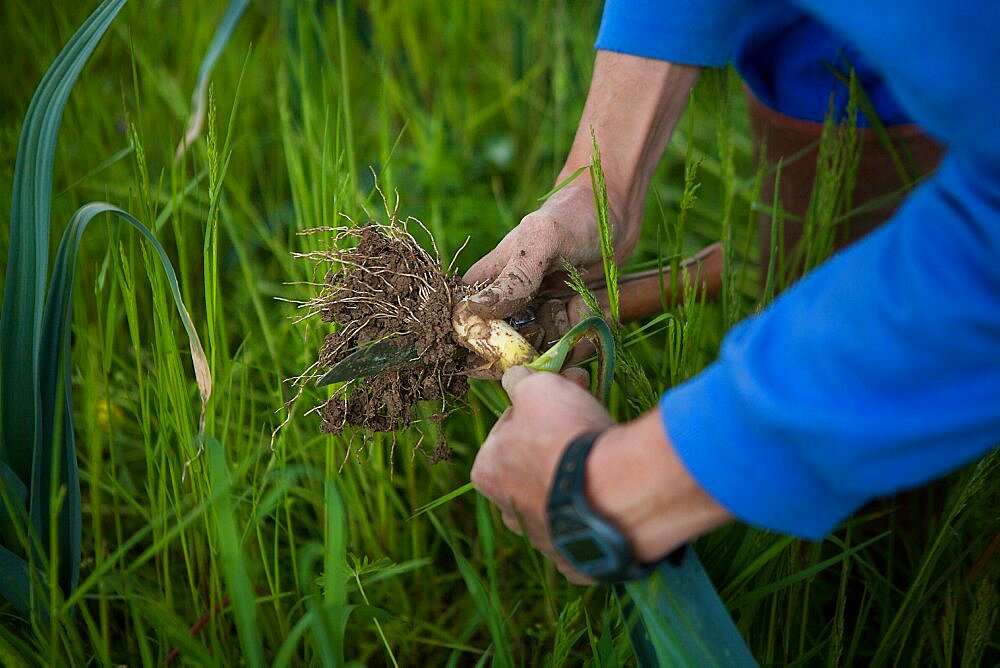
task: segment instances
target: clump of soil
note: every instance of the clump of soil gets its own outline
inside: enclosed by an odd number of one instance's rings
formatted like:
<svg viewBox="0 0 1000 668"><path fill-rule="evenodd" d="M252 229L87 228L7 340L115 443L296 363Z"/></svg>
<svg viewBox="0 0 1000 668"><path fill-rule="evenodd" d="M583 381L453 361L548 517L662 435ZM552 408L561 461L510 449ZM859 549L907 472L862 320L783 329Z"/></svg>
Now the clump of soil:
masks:
<svg viewBox="0 0 1000 668"><path fill-rule="evenodd" d="M469 388L465 374L471 354L454 340L451 319L454 304L469 292L457 277L447 275L438 259L424 250L394 215L389 225L373 223L360 227L339 228L332 250L320 255L334 267L327 273L319 296L310 303L324 321L334 323L336 330L326 336L317 364L323 372L363 345L388 338L416 349L419 359L344 384L319 410L324 432L339 433L348 425L376 431L392 431L408 424L414 406L420 401L435 400L464 396ZM352 237L357 245L349 246Z"/></svg>

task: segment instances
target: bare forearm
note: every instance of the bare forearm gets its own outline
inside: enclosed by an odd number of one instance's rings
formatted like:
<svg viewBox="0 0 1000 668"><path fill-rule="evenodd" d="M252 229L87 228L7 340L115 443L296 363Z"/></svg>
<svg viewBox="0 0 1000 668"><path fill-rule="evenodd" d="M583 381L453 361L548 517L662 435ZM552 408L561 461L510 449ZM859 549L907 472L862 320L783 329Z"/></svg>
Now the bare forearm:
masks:
<svg viewBox="0 0 1000 668"><path fill-rule="evenodd" d="M731 515L704 491L690 475L676 454L664 431L658 411L654 410L631 422L612 427L601 436L587 462L586 494L596 509L611 520L630 541L636 558L641 561L653 561L679 546L729 521Z"/></svg>
<svg viewBox="0 0 1000 668"><path fill-rule="evenodd" d="M611 203L618 217L629 229L629 235L637 235L643 202L652 176L700 73L699 68L608 51L598 51L590 90L572 147L558 180L562 181L580 166L589 164L592 152L591 127L595 132L600 149Z"/></svg>
<svg viewBox="0 0 1000 668"><path fill-rule="evenodd" d="M575 170L590 163L593 147L590 131L593 127L601 151L611 209L616 256L621 261L631 253L638 240L643 202L652 175L698 77L699 68L599 50L588 99L568 158L557 182L562 182ZM468 299L471 308L488 317L506 317L518 311L535 296L545 276L560 269L564 260L586 270L602 261L592 193L587 179L581 179L549 197L540 208L524 217L519 225L509 232L493 251L478 261L465 275L466 282L486 285Z"/></svg>

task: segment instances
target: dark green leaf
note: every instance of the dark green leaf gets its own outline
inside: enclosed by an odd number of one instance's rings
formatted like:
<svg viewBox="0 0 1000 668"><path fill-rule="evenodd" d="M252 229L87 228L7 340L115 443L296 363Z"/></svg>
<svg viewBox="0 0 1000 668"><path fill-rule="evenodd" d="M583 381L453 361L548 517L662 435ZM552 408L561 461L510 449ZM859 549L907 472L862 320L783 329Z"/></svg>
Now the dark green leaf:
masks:
<svg viewBox="0 0 1000 668"><path fill-rule="evenodd" d="M0 595L16 609L18 613L27 618L30 613L29 571L26 561L0 545Z"/></svg>
<svg viewBox="0 0 1000 668"><path fill-rule="evenodd" d="M11 546L18 543L14 517L21 516L22 521L26 517L27 503L27 487L6 463L0 462L0 540L2 544Z"/></svg>
<svg viewBox="0 0 1000 668"><path fill-rule="evenodd" d="M0 436L0 457L18 479L31 481L30 500L45 499L30 509L34 525L44 548L48 542L49 504L53 491L51 438L54 424L44 420L55 415L55 385L47 386L39 374L43 364L56 365L56 359L43 359L41 350L50 234L53 158L63 109L79 73L121 7L125 0L105 0L68 42L44 76L31 101L21 133L14 172L10 232L10 246L0 326L0 355L3 371L0 381L3 432ZM73 588L79 571L80 503L75 451L71 447L60 453L62 459L58 480L68 490L59 517L59 540L68 557L60 560L60 578L64 587ZM63 429L71 435L71 424L67 423Z"/></svg>
<svg viewBox="0 0 1000 668"><path fill-rule="evenodd" d="M115 16L124 4L124 0L105 0L72 37L44 76L29 105L20 138L13 179L10 243L2 314L0 318L0 352L3 374L0 378L0 392L4 398L2 409L3 436L0 440L2 456L22 481L29 479L32 458L40 429L40 401L37 371L49 249L53 159L58 131L65 103L80 71Z"/></svg>

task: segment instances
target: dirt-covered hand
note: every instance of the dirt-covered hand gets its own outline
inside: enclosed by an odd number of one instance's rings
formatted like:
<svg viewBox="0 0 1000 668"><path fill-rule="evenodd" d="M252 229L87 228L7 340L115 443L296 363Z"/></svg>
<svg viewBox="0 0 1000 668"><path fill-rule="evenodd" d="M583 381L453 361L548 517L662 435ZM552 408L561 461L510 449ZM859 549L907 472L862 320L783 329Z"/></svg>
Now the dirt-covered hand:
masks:
<svg viewBox="0 0 1000 668"><path fill-rule="evenodd" d="M484 317L505 318L522 309L537 293L547 275L561 270L563 258L578 267L586 268L600 262L601 254L593 194L586 175L581 175L578 179L553 195L539 209L523 218L520 224L507 234L497 247L471 267L464 277L466 283L485 286L468 298L473 312ZM629 226L616 224L615 205L611 204L616 253L622 259L634 248L638 233Z"/></svg>
<svg viewBox="0 0 1000 668"><path fill-rule="evenodd" d="M571 582L584 585L590 581L571 568L555 549L549 532L545 509L548 494L560 457L572 438L585 432L604 430L613 424L610 414L584 389L585 375L572 379L549 373L534 373L523 367L512 367L503 377L503 385L511 400L511 406L498 420L479 452L472 470L472 481L479 491L496 503L501 510L504 523L512 531L525 534L536 548L552 559Z"/></svg>
<svg viewBox="0 0 1000 668"><path fill-rule="evenodd" d="M471 476L477 488L500 507L505 524L514 532L524 532L535 547L554 560L558 568L573 582L587 582L556 553L548 528L545 507L549 490L559 459L572 438L588 431L602 431L585 463L584 492L592 508L621 531L631 547L633 557L641 563L653 563L681 545L733 519L728 511L703 490L685 467L668 436L659 411L655 409L628 423L615 424L601 405L583 389L586 375L576 376L577 384L554 374L531 372L522 367L513 367L502 378L513 405L498 421L478 454Z"/></svg>

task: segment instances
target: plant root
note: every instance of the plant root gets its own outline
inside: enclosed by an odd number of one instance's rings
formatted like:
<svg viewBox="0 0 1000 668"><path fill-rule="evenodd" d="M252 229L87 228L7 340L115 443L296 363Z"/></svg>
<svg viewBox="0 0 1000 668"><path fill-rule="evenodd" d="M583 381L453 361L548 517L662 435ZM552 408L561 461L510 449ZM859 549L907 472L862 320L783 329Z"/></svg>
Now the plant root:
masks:
<svg viewBox="0 0 1000 668"><path fill-rule="evenodd" d="M444 272L435 244L432 255L422 248L406 227L414 218L401 221L390 211L390 222L322 229L335 234L330 248L297 255L314 261L327 270L318 296L300 305L309 317L317 317L336 326L325 338L316 367L321 373L364 344L392 337L415 348L419 356L414 361L383 370L374 376L350 381L336 388L332 396L318 409L325 433L341 433L347 426L382 432L394 431L411 423L413 407L420 401L463 397L468 389L466 373L471 354L455 341L451 321L453 306L470 291L457 277Z"/></svg>

